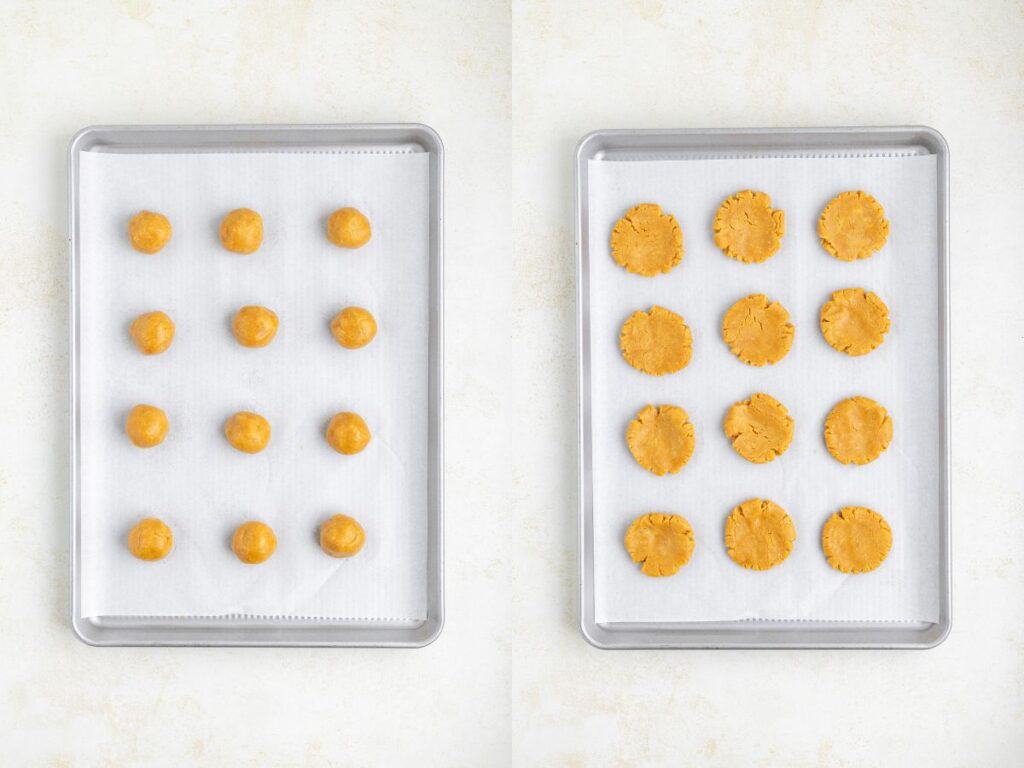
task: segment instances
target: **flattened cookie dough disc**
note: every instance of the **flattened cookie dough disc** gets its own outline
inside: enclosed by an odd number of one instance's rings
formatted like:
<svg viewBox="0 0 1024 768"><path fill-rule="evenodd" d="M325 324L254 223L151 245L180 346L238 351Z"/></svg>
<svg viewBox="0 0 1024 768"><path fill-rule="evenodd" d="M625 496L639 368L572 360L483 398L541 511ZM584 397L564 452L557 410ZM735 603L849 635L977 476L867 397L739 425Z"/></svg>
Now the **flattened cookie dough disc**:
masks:
<svg viewBox="0 0 1024 768"><path fill-rule="evenodd" d="M834 513L824 525L822 533L822 547L830 566L844 573L856 574L869 572L879 567L886 558L892 546L892 531L886 520L873 510L863 507L844 507L838 513Z"/></svg>
<svg viewBox="0 0 1024 768"><path fill-rule="evenodd" d="M627 444L633 456L640 465L658 476L678 472L691 458L695 444L695 430L684 409L674 405L648 406L641 410L627 428L626 433Z"/></svg>
<svg viewBox="0 0 1024 768"><path fill-rule="evenodd" d="M673 215L663 212L658 204L644 203L631 208L614 226L611 237L612 256L619 265L638 275L652 276L668 272L681 262L684 252L681 228Z"/></svg>
<svg viewBox="0 0 1024 768"><path fill-rule="evenodd" d="M729 348L741 361L754 366L773 364L784 358L792 346L795 328L789 321L789 312L779 302L770 302L764 294L754 294L737 301L725 314L722 324L722 336Z"/></svg>
<svg viewBox="0 0 1024 768"><path fill-rule="evenodd" d="M853 261L870 257L885 244L889 231L889 223L885 217L883 208L877 200L863 191L848 191L838 195L827 204L819 218L818 231L822 247L830 254L843 261Z"/></svg>
<svg viewBox="0 0 1024 768"><path fill-rule="evenodd" d="M757 393L747 400L735 403L728 411L723 422L724 431L738 454L752 463L768 463L786 451L792 440L794 432L794 422L785 406L774 398L764 393Z"/></svg>
<svg viewBox="0 0 1024 768"><path fill-rule="evenodd" d="M764 262L778 251L785 230L784 211L771 209L771 198L763 192L744 190L729 197L720 206L713 221L714 243L728 256L744 263L757 263Z"/></svg>
<svg viewBox="0 0 1024 768"><path fill-rule="evenodd" d="M850 288L833 292L831 299L822 306L820 314L820 327L825 340L836 350L852 356L863 355L880 346L890 328L889 311L885 303L874 293L861 288Z"/></svg>
<svg viewBox="0 0 1024 768"><path fill-rule="evenodd" d="M840 401L828 415L825 422L824 435L827 449L839 463L864 465L876 459L889 445L893 436L893 423L885 408L870 398L859 396Z"/></svg>
<svg viewBox="0 0 1024 768"><path fill-rule="evenodd" d="M641 571L649 577L664 577L673 575L690 560L695 546L694 533L688 521L682 516L664 513L649 513L636 518L629 527L624 538L625 548L634 562L641 564Z"/></svg>
<svg viewBox="0 0 1024 768"><path fill-rule="evenodd" d="M660 306L653 306L646 312L641 310L634 313L623 324L620 334L620 348L626 361L633 367L642 372L658 376L679 371L689 363L692 353L692 338L691 331L681 316Z"/></svg>
<svg viewBox="0 0 1024 768"><path fill-rule="evenodd" d="M725 543L729 557L740 566L755 570L766 570L783 562L790 555L796 536L795 527L789 515L777 504L770 500L755 498L746 501L734 508L726 520L725 531Z"/></svg>

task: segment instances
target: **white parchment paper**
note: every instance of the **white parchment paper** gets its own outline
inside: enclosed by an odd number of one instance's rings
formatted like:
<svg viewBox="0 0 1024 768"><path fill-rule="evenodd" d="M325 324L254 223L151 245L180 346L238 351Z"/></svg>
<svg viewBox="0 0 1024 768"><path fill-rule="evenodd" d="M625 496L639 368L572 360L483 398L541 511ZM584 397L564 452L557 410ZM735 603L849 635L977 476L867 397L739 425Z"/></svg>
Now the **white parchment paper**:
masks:
<svg viewBox="0 0 1024 768"><path fill-rule="evenodd" d="M246 615L418 621L426 616L429 222L428 155L420 153L316 153L158 154L85 153L81 160L80 284L82 609L85 615L219 616ZM262 247L249 257L224 251L216 234L221 216L243 205L261 212L266 230ZM175 550L165 561L145 564L132 558L124 545L128 529L142 516L160 516L175 532ZM321 553L317 540L318 523L338 512L358 518L368 534L359 556L339 561ZM243 349L232 337L229 324L237 307L264 304L279 314L280 326L275 342L265 349ZM276 554L260 567L240 564L228 548L233 528L251 518L270 523L279 538ZM178 325L174 343L166 353L146 358L132 347L127 326L138 313L164 309ZM266 415L272 426L271 444L259 455L245 455L229 447L222 434L223 420L239 409ZM133 447L122 432L126 411L139 402L161 406L169 416L171 432L163 444L145 451ZM175 231L163 252L149 256L133 252L125 236L128 218L142 208L166 213ZM380 326L376 339L362 350L348 351L335 344L328 326L334 313L349 304L366 307ZM368 449L350 458L333 452L322 435L330 416L345 409L361 413L373 433ZM323 234L327 215L345 204L361 209L373 223L373 238L354 252L333 247Z"/></svg>
<svg viewBox="0 0 1024 768"><path fill-rule="evenodd" d="M589 237L595 608L596 621L717 621L742 619L885 621L936 621L938 617L939 454L938 283L936 168L934 156L840 156L589 162ZM639 202L655 202L676 216L682 226L686 251L680 267L653 279L630 274L613 262L608 243L614 222ZM729 194L749 188L767 192L787 216L781 250L765 264L746 265L725 257L713 244L711 223L718 206ZM764 573L741 569L728 558L723 543L724 520L735 504L752 497L768 497L785 507L798 529L794 551L783 564ZM733 356L720 338L721 316L735 300L752 293L763 293L787 307L796 330L793 349L781 363L763 368L748 367ZM694 355L687 369L657 378L633 370L617 349L620 325L632 312L659 304L682 314L694 334ZM821 249L815 227L823 206L838 192L854 189L868 190L884 205L891 226L887 245L869 260L840 263ZM886 516L894 532L893 549L883 566L870 574L846 576L829 567L820 548L821 527L830 514L845 505L864 505ZM696 451L679 474L657 478L634 462L623 437L628 422L646 404L678 404L687 410L696 428ZM832 290L859 286L876 292L890 307L892 328L881 348L855 359L832 350L821 336L817 314ZM835 403L852 395L866 395L885 405L894 420L894 442L878 460L863 467L839 465L827 452L822 435L824 418ZM721 428L728 406L758 391L767 392L786 404L796 423L794 442L783 456L767 465L754 465L737 456ZM691 562L672 578L646 578L627 555L621 540L631 519L650 510L683 514L695 528L696 548Z"/></svg>

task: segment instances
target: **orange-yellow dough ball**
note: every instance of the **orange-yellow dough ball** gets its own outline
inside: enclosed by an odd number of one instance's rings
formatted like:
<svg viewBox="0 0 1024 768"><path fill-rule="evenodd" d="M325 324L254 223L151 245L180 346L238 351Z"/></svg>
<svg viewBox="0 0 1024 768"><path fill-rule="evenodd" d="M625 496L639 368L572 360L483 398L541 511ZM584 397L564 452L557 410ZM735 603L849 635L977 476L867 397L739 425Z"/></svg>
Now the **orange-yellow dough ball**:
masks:
<svg viewBox="0 0 1024 768"><path fill-rule="evenodd" d="M245 453L254 454L263 450L269 442L271 435L271 428L269 422L262 416L253 412L238 412L231 416L224 424L224 432L227 439L234 448Z"/></svg>
<svg viewBox="0 0 1024 768"><path fill-rule="evenodd" d="M235 253L250 254L254 252L260 247L263 237L263 223L260 214L250 209L243 208L232 211L225 216L221 223L219 232L221 241L224 248Z"/></svg>
<svg viewBox="0 0 1024 768"><path fill-rule="evenodd" d="M149 448L160 444L165 438L169 428L169 423L166 413L161 409L155 406L144 404L140 404L133 407L126 418L125 431L132 443L136 446L142 448Z"/></svg>
<svg viewBox="0 0 1024 768"><path fill-rule="evenodd" d="M153 255L163 249L172 236L172 227L168 218L162 214L148 211L140 211L129 220L128 231L130 241L134 249L140 252Z"/></svg>
<svg viewBox="0 0 1024 768"><path fill-rule="evenodd" d="M367 217L355 208L345 207L333 212L328 219L327 226L327 237L335 246L353 249L361 247L371 239L371 226Z"/></svg>
<svg viewBox="0 0 1024 768"><path fill-rule="evenodd" d="M320 545L325 553L336 558L350 557L358 553L362 548L365 542L365 533L358 521L351 517L339 514L332 517L321 525L320 532Z"/></svg>
<svg viewBox="0 0 1024 768"><path fill-rule="evenodd" d="M335 315L331 322L331 331L338 344L349 349L357 349L367 345L373 340L377 332L377 324L372 314L367 310L357 307L347 307Z"/></svg>
<svg viewBox="0 0 1024 768"><path fill-rule="evenodd" d="M270 309L260 306L245 306L238 310L232 322L232 331L237 341L243 346L253 348L265 347L271 343L277 332L279 324L277 315Z"/></svg>
<svg viewBox="0 0 1024 768"><path fill-rule="evenodd" d="M167 350L173 341L175 330L175 324L167 314L161 311L155 311L140 315L133 321L130 327L130 334L135 345L143 354L150 355L162 353Z"/></svg>
<svg viewBox="0 0 1024 768"><path fill-rule="evenodd" d="M330 446L340 453L347 455L357 454L364 449L369 442L371 437L370 431L365 421L357 414L349 412L342 412L335 415L329 423L326 432L326 439Z"/></svg>
<svg viewBox="0 0 1024 768"><path fill-rule="evenodd" d="M276 537L271 527L264 523L256 521L249 521L239 526L233 534L231 546L232 550L241 562L248 564L259 564L270 558L276 549Z"/></svg>
<svg viewBox="0 0 1024 768"><path fill-rule="evenodd" d="M173 535L171 529L161 520L154 518L145 518L135 525L129 533L127 541L129 550L134 557L146 561L154 561L162 559L169 554L173 546Z"/></svg>

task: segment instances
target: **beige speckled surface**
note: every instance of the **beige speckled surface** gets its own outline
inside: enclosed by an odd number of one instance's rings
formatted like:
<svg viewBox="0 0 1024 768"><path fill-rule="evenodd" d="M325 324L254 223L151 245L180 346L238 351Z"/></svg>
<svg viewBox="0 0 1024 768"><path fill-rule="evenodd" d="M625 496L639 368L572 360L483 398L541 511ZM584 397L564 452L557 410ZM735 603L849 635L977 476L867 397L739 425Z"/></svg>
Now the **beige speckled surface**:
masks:
<svg viewBox="0 0 1024 768"><path fill-rule="evenodd" d="M67 11L52 3L5 3L0 10L0 495L0 712L4 765L86 766L595 765L786 766L1011 765L1024 751L1024 524L1023 449L1006 438L1024 419L1024 320L1014 305L1024 287L1019 235L1024 196L1024 14L1019 3L755 3L724 5L721 15L653 0L607 4L387 3L169 6L138 0ZM436 644L419 651L92 649L76 641L69 627L67 569L65 148L74 130L91 123L424 121L440 131L447 148L447 627ZM578 137L592 128L859 124L925 123L941 129L952 147L954 534L954 629L946 644L928 652L599 652L585 644L576 627L573 287L571 155Z"/></svg>

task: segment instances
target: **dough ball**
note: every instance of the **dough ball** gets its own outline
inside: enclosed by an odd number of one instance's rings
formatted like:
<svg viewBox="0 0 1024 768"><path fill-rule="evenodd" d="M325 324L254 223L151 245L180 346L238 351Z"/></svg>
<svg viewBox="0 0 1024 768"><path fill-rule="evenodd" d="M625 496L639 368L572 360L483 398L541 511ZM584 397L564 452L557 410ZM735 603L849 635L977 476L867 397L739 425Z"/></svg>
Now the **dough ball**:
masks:
<svg viewBox="0 0 1024 768"><path fill-rule="evenodd" d="M349 349L357 349L367 345L373 340L377 332L377 324L373 315L368 311L359 307L347 307L335 315L330 324L332 334L339 345Z"/></svg>
<svg viewBox="0 0 1024 768"><path fill-rule="evenodd" d="M665 577L673 575L690 560L695 546L694 533L688 521L680 515L661 513L649 513L638 517L631 523L624 537L625 548L634 562L641 564L641 570L645 575L653 577Z"/></svg>
<svg viewBox="0 0 1024 768"><path fill-rule="evenodd" d="M642 409L628 426L626 432L627 444L633 456L640 465L658 476L679 471L691 458L695 445L695 430L684 409L674 405L648 406Z"/></svg>
<svg viewBox="0 0 1024 768"><path fill-rule="evenodd" d="M725 543L729 557L740 566L755 570L766 570L783 562L790 555L796 536L795 527L791 518L779 505L770 500L755 498L746 501L734 508L726 520L725 531Z"/></svg>
<svg viewBox="0 0 1024 768"><path fill-rule="evenodd" d="M129 550L133 556L141 560L150 561L160 560L169 554L173 546L173 535L171 529L161 520L154 518L145 518L136 524L129 533L127 540Z"/></svg>
<svg viewBox="0 0 1024 768"><path fill-rule="evenodd" d="M735 194L725 200L719 208L713 221L714 243L728 256L744 263L759 263L765 261L778 251L785 230L784 211L771 209L771 198L763 192L746 190Z"/></svg>
<svg viewBox="0 0 1024 768"><path fill-rule="evenodd" d="M231 545L232 550L241 562L248 564L259 564L270 558L276 549L277 540L272 528L263 522L251 521L238 526L233 535Z"/></svg>
<svg viewBox="0 0 1024 768"><path fill-rule="evenodd" d="M345 207L333 212L328 219L327 226L327 237L335 246L353 249L363 247L371 238L371 226L367 217L355 208Z"/></svg>
<svg viewBox="0 0 1024 768"><path fill-rule="evenodd" d="M844 464L866 464L877 458L889 445L893 436L893 423L885 408L870 398L858 396L841 401L829 413L825 422L824 435L827 448L834 458Z"/></svg>
<svg viewBox="0 0 1024 768"><path fill-rule="evenodd" d="M340 453L347 455L353 455L362 451L370 441L371 435L366 422L357 414L349 412L342 412L335 415L329 422L326 432L326 439L330 446Z"/></svg>
<svg viewBox="0 0 1024 768"><path fill-rule="evenodd" d="M235 315L232 322L232 332L238 342L245 347L258 348L268 346L276 335L279 324L277 315L271 310L263 306L251 305L242 307Z"/></svg>
<svg viewBox="0 0 1024 768"><path fill-rule="evenodd" d="M886 520L873 510L863 507L844 507L838 513L834 513L824 525L822 533L822 547L829 564L835 569L845 573L853 574L870 572L880 566L887 556L892 546L892 531Z"/></svg>
<svg viewBox="0 0 1024 768"><path fill-rule="evenodd" d="M776 363L784 358L792 346L795 327L789 322L789 312L779 302L770 302L764 294L754 294L737 301L725 314L722 325L722 337L730 349L741 361L753 366L762 366Z"/></svg>
<svg viewBox="0 0 1024 768"><path fill-rule="evenodd" d="M819 218L818 231L822 247L830 254L843 261L853 261L869 257L885 244L889 231L889 222L885 219L883 207L874 197L862 191L848 191L838 195L827 204Z"/></svg>
<svg viewBox="0 0 1024 768"><path fill-rule="evenodd" d="M263 450L269 442L271 435L271 428L269 422L262 416L253 412L238 412L231 416L224 424L224 433L229 443L238 450L250 454L254 454Z"/></svg>
<svg viewBox="0 0 1024 768"><path fill-rule="evenodd" d="M325 553L336 558L350 557L358 553L362 548L365 542L365 533L358 521L351 517L339 514L332 517L321 525L320 532L320 546Z"/></svg>
<svg viewBox="0 0 1024 768"><path fill-rule="evenodd" d="M626 320L620 331L620 347L626 361L639 371L658 376L679 371L687 365L691 358L692 350L692 338L691 331L681 316L660 306L654 306L648 311L637 311Z"/></svg>
<svg viewBox="0 0 1024 768"><path fill-rule="evenodd" d="M834 349L852 356L864 355L881 345L890 327L888 306L874 293L860 288L851 288L834 292L829 300L822 306L820 314L820 325L824 338Z"/></svg>
<svg viewBox="0 0 1024 768"><path fill-rule="evenodd" d="M260 214L248 208L242 208L231 211L222 220L219 233L223 247L232 252L242 254L251 254L259 248L263 239L263 223Z"/></svg>
<svg viewBox="0 0 1024 768"><path fill-rule="evenodd" d="M173 341L175 330L175 324L167 314L161 311L155 311L140 315L131 323L130 334L135 345L143 354L150 355L162 353L167 350Z"/></svg>
<svg viewBox="0 0 1024 768"><path fill-rule="evenodd" d="M160 444L165 438L169 428L168 418L163 410L155 406L144 404L140 404L133 407L126 418L125 431L132 443L136 446L142 448L149 448Z"/></svg>
<svg viewBox="0 0 1024 768"><path fill-rule="evenodd" d="M168 218L162 214L149 211L141 211L133 216L129 221L128 230L129 237L132 247L137 251L148 254L153 254L162 250L169 241L172 235L172 227Z"/></svg>
<svg viewBox="0 0 1024 768"><path fill-rule="evenodd" d="M614 226L611 237L611 249L614 260L629 271L638 275L652 276L668 272L680 263L684 253L682 231L674 216L663 212L660 205L645 203L633 207Z"/></svg>
<svg viewBox="0 0 1024 768"><path fill-rule="evenodd" d="M757 393L747 400L735 403L727 412L723 425L724 431L738 454L752 463L768 463L786 451L792 440L794 432L794 422L785 406L774 398L764 393Z"/></svg>

